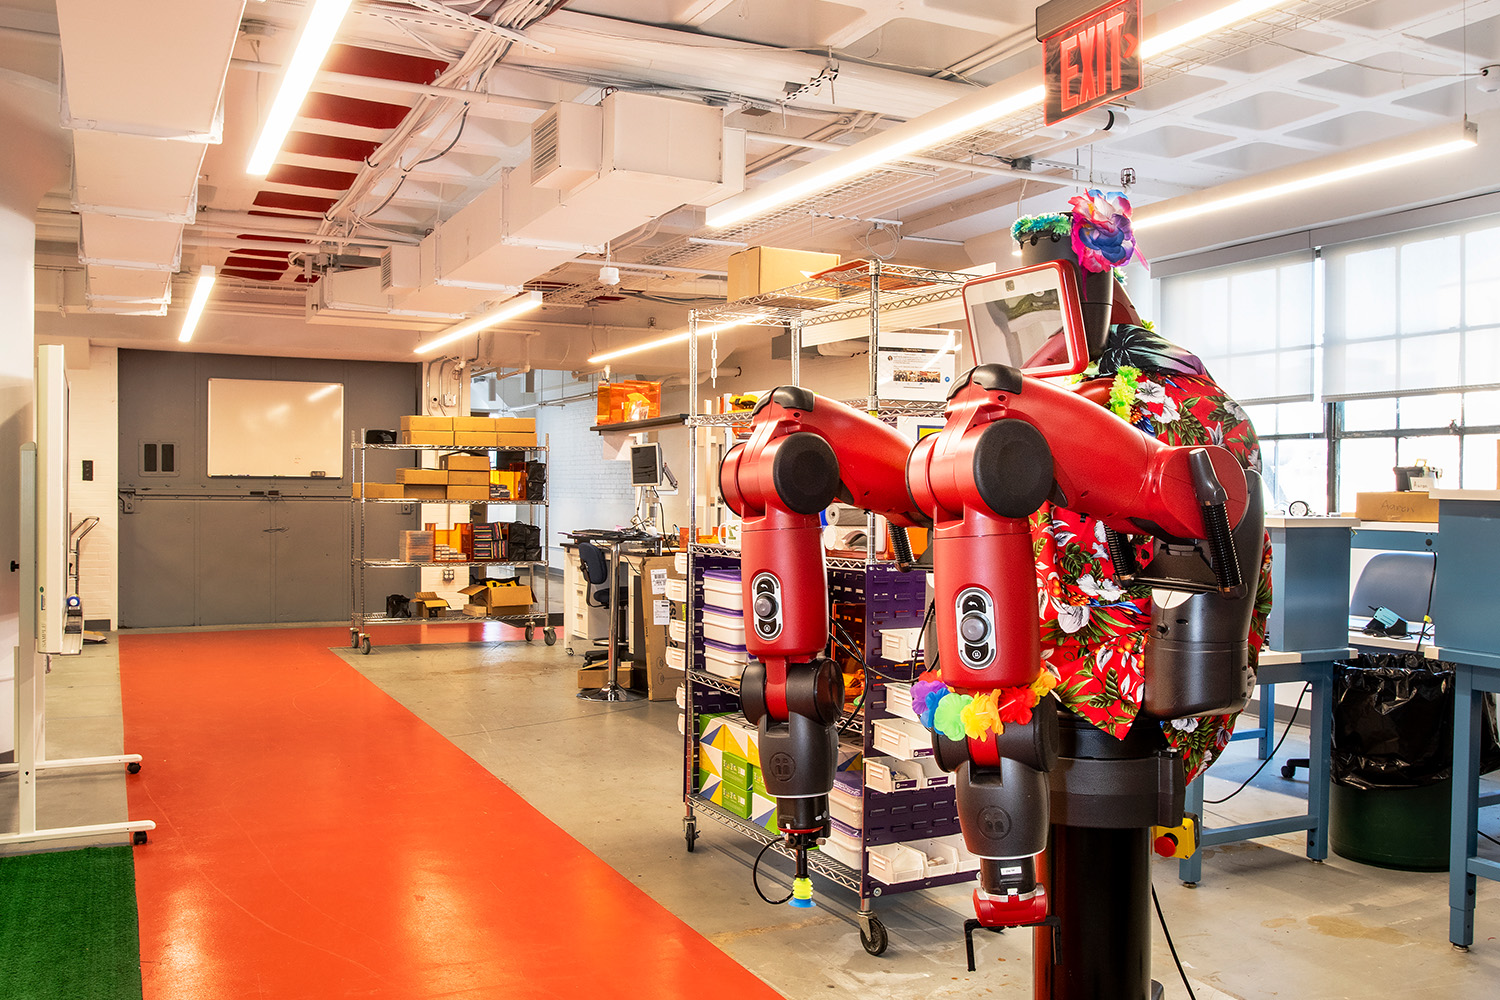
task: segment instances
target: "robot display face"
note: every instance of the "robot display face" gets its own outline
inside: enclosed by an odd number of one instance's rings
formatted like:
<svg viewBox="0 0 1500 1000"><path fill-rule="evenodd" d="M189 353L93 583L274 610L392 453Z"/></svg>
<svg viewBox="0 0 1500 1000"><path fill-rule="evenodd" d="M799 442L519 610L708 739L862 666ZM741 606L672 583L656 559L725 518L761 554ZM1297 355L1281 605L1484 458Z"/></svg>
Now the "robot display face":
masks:
<svg viewBox="0 0 1500 1000"><path fill-rule="evenodd" d="M1036 377L1055 377L1081 373L1088 365L1088 351L1074 270L1062 261L1048 261L969 281L962 288L969 339L960 358L960 367L1000 363Z"/></svg>

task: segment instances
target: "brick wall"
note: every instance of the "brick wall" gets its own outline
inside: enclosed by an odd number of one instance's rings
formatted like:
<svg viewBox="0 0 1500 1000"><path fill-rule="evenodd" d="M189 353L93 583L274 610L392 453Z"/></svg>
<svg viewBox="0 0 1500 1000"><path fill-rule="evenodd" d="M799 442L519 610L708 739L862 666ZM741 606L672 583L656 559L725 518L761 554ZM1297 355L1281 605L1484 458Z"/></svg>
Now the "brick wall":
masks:
<svg viewBox="0 0 1500 1000"><path fill-rule="evenodd" d="M118 592L118 410L118 350L112 347L90 346L88 369L69 369L70 402L69 419L69 500L72 525L91 515L99 517L99 522L81 542L79 590L86 622L107 620L109 629L117 624ZM83 460L93 461L93 479L87 482L82 479Z"/></svg>

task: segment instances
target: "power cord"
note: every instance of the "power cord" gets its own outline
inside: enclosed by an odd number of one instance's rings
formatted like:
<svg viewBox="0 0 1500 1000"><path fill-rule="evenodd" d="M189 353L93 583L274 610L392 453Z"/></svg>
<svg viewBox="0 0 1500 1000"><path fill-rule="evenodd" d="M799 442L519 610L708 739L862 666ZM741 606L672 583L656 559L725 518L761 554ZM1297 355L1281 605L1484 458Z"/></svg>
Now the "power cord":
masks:
<svg viewBox="0 0 1500 1000"><path fill-rule="evenodd" d="M1305 683L1292 714L1282 734L1271 753L1241 785L1224 797L1217 799L1205 799L1203 804L1220 804L1240 793L1246 786L1258 776L1267 764L1276 757L1298 715L1304 699L1310 689L1310 684Z"/></svg>
<svg viewBox="0 0 1500 1000"><path fill-rule="evenodd" d="M1426 638L1428 629L1431 624L1431 618L1433 587L1435 582L1437 553L1433 552L1433 562L1432 573L1429 579L1429 591L1422 625L1420 629L1415 649L1417 656L1421 657L1422 642Z"/></svg>
<svg viewBox="0 0 1500 1000"><path fill-rule="evenodd" d="M765 854L777 841L772 840L765 843L757 855L752 868L752 882L757 893L763 901L772 905L779 905L787 903L792 897L794 891L790 889L785 897L773 900L764 893L760 887L758 880L758 870L762 859Z"/></svg>
<svg viewBox="0 0 1500 1000"><path fill-rule="evenodd" d="M1180 960L1163 914L1156 891L1153 884L1151 889L1152 901L1172 957L1181 978L1190 1000L1196 1000L1196 997Z"/></svg>
<svg viewBox="0 0 1500 1000"><path fill-rule="evenodd" d="M1482 831L1476 831L1480 837L1482 837L1500 846L1500 840Z"/></svg>

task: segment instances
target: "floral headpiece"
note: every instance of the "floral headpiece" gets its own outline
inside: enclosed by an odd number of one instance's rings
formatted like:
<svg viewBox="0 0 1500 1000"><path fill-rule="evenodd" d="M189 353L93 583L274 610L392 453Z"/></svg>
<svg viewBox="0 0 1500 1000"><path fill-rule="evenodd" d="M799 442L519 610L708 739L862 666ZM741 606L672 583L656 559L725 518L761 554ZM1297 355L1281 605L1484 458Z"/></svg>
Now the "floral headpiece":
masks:
<svg viewBox="0 0 1500 1000"><path fill-rule="evenodd" d="M1087 271L1100 272L1126 265L1133 255L1145 266L1150 266L1137 247L1130 221L1131 205L1123 192L1104 193L1097 189L1090 189L1085 194L1071 198L1072 214L1072 245L1081 266Z"/></svg>
<svg viewBox="0 0 1500 1000"><path fill-rule="evenodd" d="M1012 227L1012 236L1018 242L1055 237L1070 237L1072 247L1082 268L1091 272L1100 272L1125 265L1132 256L1149 266L1137 248L1130 220L1131 205L1123 192L1104 192L1091 188L1085 194L1070 198L1071 213L1052 213L1021 217Z"/></svg>

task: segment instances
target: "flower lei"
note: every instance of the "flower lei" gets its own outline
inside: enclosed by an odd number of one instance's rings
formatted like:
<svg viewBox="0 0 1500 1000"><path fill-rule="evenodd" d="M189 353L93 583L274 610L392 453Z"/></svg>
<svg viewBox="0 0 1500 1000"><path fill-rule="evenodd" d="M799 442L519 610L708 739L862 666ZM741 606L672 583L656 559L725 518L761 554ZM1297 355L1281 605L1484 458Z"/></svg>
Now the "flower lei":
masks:
<svg viewBox="0 0 1500 1000"><path fill-rule="evenodd" d="M1019 243L1034 238L1038 240L1045 237L1067 238L1071 235L1073 224L1072 218L1066 213L1047 213L1037 215L1020 217L1011 228L1012 237Z"/></svg>
<svg viewBox="0 0 1500 1000"><path fill-rule="evenodd" d="M1132 422L1132 414L1135 406L1141 373L1138 368L1122 364L1117 370L1109 395L1109 409L1127 422Z"/></svg>
<svg viewBox="0 0 1500 1000"><path fill-rule="evenodd" d="M1144 265L1148 264L1137 248L1130 220L1131 206L1123 192L1105 192L1090 188L1086 193L1070 198L1072 247L1082 269L1093 272L1101 272L1125 265L1134 256Z"/></svg>
<svg viewBox="0 0 1500 1000"><path fill-rule="evenodd" d="M1002 733L1006 723L1026 724L1030 722L1033 708L1057 685L1059 679L1044 669L1030 685L1003 687L971 695L954 691L943 682L939 671L930 670L923 673L912 686L912 704L923 725L951 740L976 739L983 740Z"/></svg>

